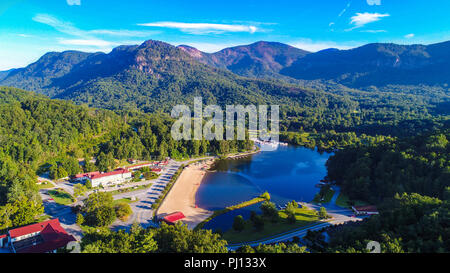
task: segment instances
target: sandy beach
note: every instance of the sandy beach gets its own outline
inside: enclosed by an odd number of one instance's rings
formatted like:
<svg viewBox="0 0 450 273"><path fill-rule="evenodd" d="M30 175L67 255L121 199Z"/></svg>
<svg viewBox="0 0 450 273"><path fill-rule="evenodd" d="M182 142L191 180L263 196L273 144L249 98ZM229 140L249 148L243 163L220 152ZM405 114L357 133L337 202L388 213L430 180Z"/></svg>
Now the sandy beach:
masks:
<svg viewBox="0 0 450 273"><path fill-rule="evenodd" d="M195 197L197 191L205 175L207 170L213 162L213 160L209 160L204 163L194 163L185 168L171 190L166 197L159 210L158 211L158 216L163 216L173 212L180 211L187 217L181 221L187 224L189 228L193 228L212 214L212 212L201 208L196 208Z"/></svg>

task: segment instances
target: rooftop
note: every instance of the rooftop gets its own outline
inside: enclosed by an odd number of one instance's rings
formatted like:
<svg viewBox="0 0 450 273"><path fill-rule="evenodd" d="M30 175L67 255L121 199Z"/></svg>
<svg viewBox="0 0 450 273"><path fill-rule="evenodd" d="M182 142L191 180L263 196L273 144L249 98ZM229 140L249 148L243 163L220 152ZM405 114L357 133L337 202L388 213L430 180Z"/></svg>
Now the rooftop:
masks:
<svg viewBox="0 0 450 273"><path fill-rule="evenodd" d="M362 211L366 212L370 211L373 212L377 211L377 207L372 205L368 206L354 206L353 208L358 211Z"/></svg>
<svg viewBox="0 0 450 273"><path fill-rule="evenodd" d="M128 170L120 168L120 169L115 170L110 172L104 173L95 174L91 176L91 179L96 179L109 176L117 175L127 173L131 173Z"/></svg>
<svg viewBox="0 0 450 273"><path fill-rule="evenodd" d="M46 221L10 230L9 231L10 238L16 238L22 236L39 232L38 235L14 242L13 244L17 253L43 253L52 251L65 246L70 242L76 240L73 236L68 234L60 224L58 218Z"/></svg>
<svg viewBox="0 0 450 273"><path fill-rule="evenodd" d="M178 211L167 215L162 219L167 222L173 223L184 218L185 218L185 216L182 212Z"/></svg>

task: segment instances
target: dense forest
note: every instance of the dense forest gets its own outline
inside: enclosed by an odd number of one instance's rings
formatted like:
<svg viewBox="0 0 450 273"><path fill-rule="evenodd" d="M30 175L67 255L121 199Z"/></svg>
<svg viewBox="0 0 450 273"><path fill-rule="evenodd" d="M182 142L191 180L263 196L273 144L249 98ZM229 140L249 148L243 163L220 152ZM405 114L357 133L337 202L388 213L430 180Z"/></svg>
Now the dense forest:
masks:
<svg viewBox="0 0 450 273"><path fill-rule="evenodd" d="M66 101L53 100L14 88L0 87L0 167L0 229L27 224L35 221L37 216L43 213L42 203L38 194L37 175L48 171L51 178L56 179L76 174L85 171L108 171L117 167L119 161L131 158L146 160L163 159L169 156L176 159L188 158L208 154L223 154L248 150L252 147L251 141L208 141L204 140L194 141L174 141L170 136L170 130L173 119L166 115L125 112L116 113L106 110L89 108L85 106L78 106ZM95 164L91 163L92 158L96 159Z"/></svg>
<svg viewBox="0 0 450 273"><path fill-rule="evenodd" d="M337 252L365 252L367 243L372 240L380 242L383 252L448 252L450 248L450 141L450 131L446 131L395 140L388 140L368 145L361 145L336 152L327 163L329 179L341 186L342 192L352 200L365 201L378 206L380 213L365 220L360 224L351 224L330 228L331 240L328 244L324 243L318 234L308 234L315 244L322 246L315 251Z"/></svg>

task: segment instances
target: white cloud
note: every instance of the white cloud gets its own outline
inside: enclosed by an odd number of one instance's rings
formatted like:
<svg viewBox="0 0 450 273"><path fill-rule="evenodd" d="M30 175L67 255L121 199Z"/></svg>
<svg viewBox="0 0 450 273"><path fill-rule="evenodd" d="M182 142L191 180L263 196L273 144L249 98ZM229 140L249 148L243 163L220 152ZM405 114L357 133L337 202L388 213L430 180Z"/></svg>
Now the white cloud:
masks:
<svg viewBox="0 0 450 273"><path fill-rule="evenodd" d="M38 14L32 18L34 21L48 25L63 33L70 35L77 36L87 36L87 33L77 28L71 23L62 21L50 15L46 14Z"/></svg>
<svg viewBox="0 0 450 273"><path fill-rule="evenodd" d="M26 38L35 37L32 35L20 33L18 34L17 35L21 37Z"/></svg>
<svg viewBox="0 0 450 273"><path fill-rule="evenodd" d="M373 33L385 33L388 31L384 30L363 30L360 32Z"/></svg>
<svg viewBox="0 0 450 273"><path fill-rule="evenodd" d="M349 30L362 27L367 24L381 20L382 18L390 16L389 14L371 13L366 12L364 13L356 13L356 15L351 17L351 22L349 23L355 26Z"/></svg>
<svg viewBox="0 0 450 273"><path fill-rule="evenodd" d="M404 36L405 38L410 39L414 37L416 35L412 33L410 34L408 34Z"/></svg>
<svg viewBox="0 0 450 273"><path fill-rule="evenodd" d="M72 6L73 5L81 5L81 0L66 0L67 4Z"/></svg>
<svg viewBox="0 0 450 273"><path fill-rule="evenodd" d="M152 22L154 23L137 24L141 26L156 27L170 28L177 29L184 32L192 34L212 34L210 33L216 34L228 32L243 32L254 33L259 30L256 26L250 25L240 25L222 24L200 23L194 23L172 22Z"/></svg>
<svg viewBox="0 0 450 273"><path fill-rule="evenodd" d="M123 44L136 44L131 41L111 41L99 38L99 36L135 37L145 37L157 33L156 31L149 31L145 32L143 31L121 30L107 30L103 29L97 30L83 30L76 27L71 23L69 22L62 21L50 15L44 14L39 14L32 18L34 21L48 25L54 28L58 31L69 36L73 36L70 38L60 38L58 43L62 45L71 46L89 47L93 50L97 48L102 51L109 50L114 46L117 46Z"/></svg>

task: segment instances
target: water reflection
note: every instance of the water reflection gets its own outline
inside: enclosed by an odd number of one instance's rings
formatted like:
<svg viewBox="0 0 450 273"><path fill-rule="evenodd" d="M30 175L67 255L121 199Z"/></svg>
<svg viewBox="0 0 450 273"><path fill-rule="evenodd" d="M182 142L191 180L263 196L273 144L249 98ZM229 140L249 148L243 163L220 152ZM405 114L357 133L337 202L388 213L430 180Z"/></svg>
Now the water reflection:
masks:
<svg viewBox="0 0 450 273"><path fill-rule="evenodd" d="M277 150L272 152L264 152L241 159L228 159L218 161L213 168L214 172L208 174L199 189L196 196L197 203L200 207L212 210L219 209L245 201L249 200L265 191L271 194L272 201L279 205L283 205L287 202L293 200L310 202L318 190L315 186L326 174L325 162L331 154L319 152L305 148L288 146L290 147L281 147ZM252 210L257 210L259 205L231 212L218 217L206 225L205 228L220 228L224 230L228 229L234 217L240 214L247 218Z"/></svg>

